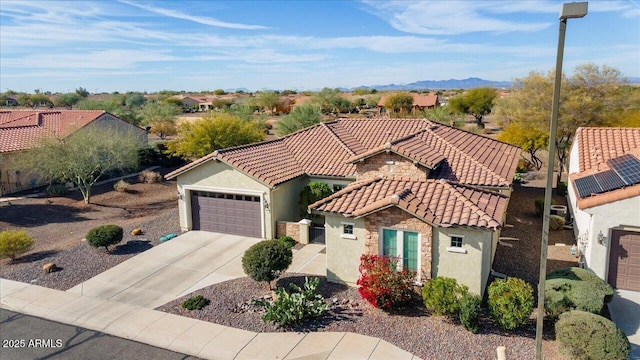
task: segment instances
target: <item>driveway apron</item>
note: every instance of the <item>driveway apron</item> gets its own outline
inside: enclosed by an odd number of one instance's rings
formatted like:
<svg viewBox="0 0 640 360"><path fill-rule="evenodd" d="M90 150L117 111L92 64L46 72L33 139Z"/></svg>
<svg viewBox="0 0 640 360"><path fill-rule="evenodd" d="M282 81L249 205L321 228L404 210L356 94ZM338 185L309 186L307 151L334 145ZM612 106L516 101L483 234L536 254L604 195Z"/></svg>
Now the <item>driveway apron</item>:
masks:
<svg viewBox="0 0 640 360"><path fill-rule="evenodd" d="M68 290L71 293L117 301L148 308L153 308L194 291L216 283L245 276L242 270L241 259L245 250L261 239L233 235L198 231L190 231L144 252Z"/></svg>

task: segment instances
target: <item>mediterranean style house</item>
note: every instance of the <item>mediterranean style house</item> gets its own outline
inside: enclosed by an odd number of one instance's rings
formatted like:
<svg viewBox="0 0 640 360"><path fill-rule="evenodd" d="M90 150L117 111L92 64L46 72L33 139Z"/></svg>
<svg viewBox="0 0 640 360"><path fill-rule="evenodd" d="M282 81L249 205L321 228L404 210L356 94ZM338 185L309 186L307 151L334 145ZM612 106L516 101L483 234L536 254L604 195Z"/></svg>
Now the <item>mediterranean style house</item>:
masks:
<svg viewBox="0 0 640 360"><path fill-rule="evenodd" d="M340 119L315 125L275 140L218 150L167 175L168 179L177 178L180 220L183 230L204 230L262 238L273 238L282 234L280 222L300 220L300 193L308 183L314 181L327 183L335 193L311 205L308 210L324 219L328 280L354 285L357 279L360 256L365 253L398 256L403 267L417 271L420 281L439 276L453 277L480 295L486 286L506 212L520 149L498 141L423 119L375 119Z"/></svg>
<svg viewBox="0 0 640 360"><path fill-rule="evenodd" d="M79 131L94 128L103 129L106 134L112 134L133 132L139 140L141 147L148 145L146 130L130 124L123 120L111 114L101 110L30 110L0 110L0 195L11 193L45 185L46 181L28 169L15 169L6 167L22 152L37 146L42 139L53 137L63 138Z"/></svg>
<svg viewBox="0 0 640 360"><path fill-rule="evenodd" d="M636 291L640 290L640 128L606 128L584 127L577 130L570 153L568 192L568 202L574 222L574 231L580 251L582 264L593 271L615 288Z"/></svg>

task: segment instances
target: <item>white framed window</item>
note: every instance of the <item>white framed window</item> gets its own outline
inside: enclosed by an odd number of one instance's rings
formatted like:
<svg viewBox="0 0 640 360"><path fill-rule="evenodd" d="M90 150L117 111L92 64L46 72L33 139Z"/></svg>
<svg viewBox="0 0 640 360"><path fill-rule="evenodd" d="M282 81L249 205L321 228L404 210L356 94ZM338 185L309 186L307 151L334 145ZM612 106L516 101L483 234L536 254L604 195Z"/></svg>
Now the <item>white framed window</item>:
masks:
<svg viewBox="0 0 640 360"><path fill-rule="evenodd" d="M449 235L450 239L450 245L446 250L450 252L462 253L466 254L468 252L463 248L464 242L464 236L462 235L451 234Z"/></svg>
<svg viewBox="0 0 640 360"><path fill-rule="evenodd" d="M354 233L354 223L341 223L342 228L341 233L341 237L347 239L357 239L357 238Z"/></svg>

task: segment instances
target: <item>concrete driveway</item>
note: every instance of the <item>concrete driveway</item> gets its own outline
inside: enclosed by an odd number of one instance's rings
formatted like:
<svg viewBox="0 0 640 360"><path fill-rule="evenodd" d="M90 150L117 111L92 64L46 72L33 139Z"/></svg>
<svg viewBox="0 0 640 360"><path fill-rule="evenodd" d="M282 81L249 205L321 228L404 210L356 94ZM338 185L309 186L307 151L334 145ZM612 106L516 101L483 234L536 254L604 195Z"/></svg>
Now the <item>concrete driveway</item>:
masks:
<svg viewBox="0 0 640 360"><path fill-rule="evenodd" d="M232 279L246 276L242 270L241 259L245 250L261 239L199 231L190 231L144 252L68 290L68 292L104 299L117 301L149 308L153 308L207 286Z"/></svg>
<svg viewBox="0 0 640 360"><path fill-rule="evenodd" d="M614 296L608 306L612 320L627 336L631 344L631 350L630 359L636 360L640 360L640 292L616 289Z"/></svg>

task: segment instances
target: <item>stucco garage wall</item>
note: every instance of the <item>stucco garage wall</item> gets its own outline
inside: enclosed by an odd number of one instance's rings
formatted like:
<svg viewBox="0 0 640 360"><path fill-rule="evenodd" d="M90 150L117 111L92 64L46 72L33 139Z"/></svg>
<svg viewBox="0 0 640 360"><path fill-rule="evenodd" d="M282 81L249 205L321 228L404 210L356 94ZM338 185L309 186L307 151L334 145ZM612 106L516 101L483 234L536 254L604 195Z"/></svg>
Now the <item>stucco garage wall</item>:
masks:
<svg viewBox="0 0 640 360"><path fill-rule="evenodd" d="M262 196L265 202L272 203L270 188L247 175L222 162L212 160L177 176L177 186L181 199L178 200L180 219L180 224L183 231L191 230L192 227L191 216L190 190L211 191L254 194ZM272 216L270 211L265 211L263 206L263 215L265 228L264 233L266 237L271 237L275 230L275 225L272 220Z"/></svg>
<svg viewBox="0 0 640 360"><path fill-rule="evenodd" d="M460 228L434 228L433 235L433 247L437 250L433 252L432 277L450 277L469 287L470 292L482 295L484 291L491 267L491 256L494 233L490 231ZM463 248L467 253L462 253L452 252L446 249L451 245L451 235L459 235L463 236Z"/></svg>
<svg viewBox="0 0 640 360"><path fill-rule="evenodd" d="M588 267L592 270L600 277L606 281L608 274L609 247L611 236L611 228L617 228L628 227L635 228L640 227L640 217L637 210L640 209L640 196L635 197L626 199L591 208L585 209L584 213L591 215L591 221L588 229L589 239L585 256ZM598 244L597 240L597 236L600 231L607 239L607 245Z"/></svg>
<svg viewBox="0 0 640 360"><path fill-rule="evenodd" d="M365 224L364 219L358 219L346 218L340 215L325 215L325 227L327 266L327 277L329 281L348 284L354 286L359 276L359 271L360 257L365 251ZM354 224L354 239L341 238L343 222Z"/></svg>

